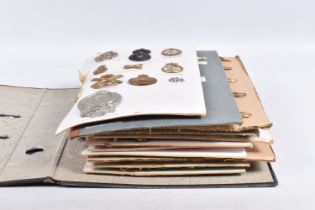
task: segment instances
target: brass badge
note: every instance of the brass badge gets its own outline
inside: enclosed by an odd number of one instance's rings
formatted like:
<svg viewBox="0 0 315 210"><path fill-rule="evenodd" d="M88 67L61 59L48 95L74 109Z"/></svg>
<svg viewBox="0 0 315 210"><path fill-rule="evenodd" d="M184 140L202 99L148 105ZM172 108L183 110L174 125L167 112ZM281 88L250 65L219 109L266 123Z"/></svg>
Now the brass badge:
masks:
<svg viewBox="0 0 315 210"><path fill-rule="evenodd" d="M162 72L163 71L167 73L178 73L183 71L183 67L176 63L168 63L162 68Z"/></svg>
<svg viewBox="0 0 315 210"><path fill-rule="evenodd" d="M93 78L92 81L96 81L92 86L91 84L91 88L95 89L99 89L110 86L114 86L122 83L122 81L118 79L123 77L123 75L105 74L107 75L104 75L99 78Z"/></svg>
<svg viewBox="0 0 315 210"><path fill-rule="evenodd" d="M145 86L155 84L157 81L157 79L152 77L147 76L149 75L141 74L143 75L138 75L137 77L129 79L129 83L132 85L139 86Z"/></svg>
<svg viewBox="0 0 315 210"><path fill-rule="evenodd" d="M116 107L121 103L122 97L119 93L102 90L95 93L91 95L85 97L81 100L79 102L77 106L80 111L81 117L97 117L107 115L105 114L114 112Z"/></svg>
<svg viewBox="0 0 315 210"><path fill-rule="evenodd" d="M95 61L97 62L101 62L105 60L109 60L114 58L118 56L118 53L117 53L113 51L108 51L106 52L101 54L94 58Z"/></svg>
<svg viewBox="0 0 315 210"><path fill-rule="evenodd" d="M168 48L162 51L162 53L163 55L168 56L174 56L179 55L183 52L181 50L174 48Z"/></svg>
<svg viewBox="0 0 315 210"><path fill-rule="evenodd" d="M143 64L131 64L127 65L124 65L124 69L142 69L143 68Z"/></svg>
<svg viewBox="0 0 315 210"><path fill-rule="evenodd" d="M104 65L102 65L98 67L93 73L95 75L97 75L103 73L107 70L107 67Z"/></svg>

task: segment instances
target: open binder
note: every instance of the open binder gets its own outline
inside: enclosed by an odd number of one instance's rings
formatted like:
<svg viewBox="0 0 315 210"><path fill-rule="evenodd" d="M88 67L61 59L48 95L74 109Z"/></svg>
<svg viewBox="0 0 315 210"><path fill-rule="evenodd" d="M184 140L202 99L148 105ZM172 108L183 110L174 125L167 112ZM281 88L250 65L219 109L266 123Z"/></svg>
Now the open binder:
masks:
<svg viewBox="0 0 315 210"><path fill-rule="evenodd" d="M150 188L159 187L258 187L277 186L277 180L270 164L266 162L257 162L245 173L240 175L177 177L141 177L106 175L86 174L82 172L85 162L80 153L86 144L83 140L68 140L69 132L64 132L58 135L54 134L58 125L75 101L80 89L46 89L0 86L0 162L0 186L24 184L52 183L65 186L112 187L146 187ZM239 125L214 126L210 128L198 127L199 131L244 131L244 132L259 128L269 128L271 124L265 113L252 83L239 57L222 58L230 85L238 107L242 115L243 123Z"/></svg>

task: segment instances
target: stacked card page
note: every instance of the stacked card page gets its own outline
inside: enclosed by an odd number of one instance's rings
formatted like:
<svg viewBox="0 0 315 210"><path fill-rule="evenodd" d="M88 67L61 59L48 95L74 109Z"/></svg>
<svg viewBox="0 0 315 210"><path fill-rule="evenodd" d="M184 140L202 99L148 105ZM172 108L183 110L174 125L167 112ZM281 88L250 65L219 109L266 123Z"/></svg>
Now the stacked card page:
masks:
<svg viewBox="0 0 315 210"><path fill-rule="evenodd" d="M230 177L241 176L249 170L255 170L257 164L275 162L275 156L271 146L273 139L270 133L271 123L267 117L256 91L239 57L219 57L215 51L197 51L192 48L141 49L113 50L98 54L88 59L83 68L81 79L83 85L74 105L65 117L55 133L59 133L70 128L69 138L78 141L84 139L85 145L84 151L79 151L86 161L82 171L86 173L101 176L161 177L222 176Z"/></svg>

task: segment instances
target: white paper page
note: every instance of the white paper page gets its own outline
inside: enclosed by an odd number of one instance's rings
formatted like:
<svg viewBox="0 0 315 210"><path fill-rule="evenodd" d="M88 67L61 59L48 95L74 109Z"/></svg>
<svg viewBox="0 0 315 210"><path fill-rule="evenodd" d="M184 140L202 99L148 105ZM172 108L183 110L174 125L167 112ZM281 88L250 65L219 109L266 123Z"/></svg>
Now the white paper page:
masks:
<svg viewBox="0 0 315 210"><path fill-rule="evenodd" d="M181 147L191 147L199 148L197 147L210 148L252 148L253 146L254 145L250 142L229 142L213 141L209 142L205 141L174 141L170 140L156 141L153 140L145 142L130 141L126 140L110 141L98 141L92 140L87 142L88 145L103 146L108 146L106 145L115 146L140 146L138 145L150 147L151 146L163 146L168 147L166 146ZM88 148L90 149L88 150L92 150L96 147L93 146Z"/></svg>
<svg viewBox="0 0 315 210"><path fill-rule="evenodd" d="M175 115L198 116L206 116L206 111L196 52L194 48L181 48L182 54L175 56L165 56L161 54L163 49L151 49L151 59L147 61L136 62L128 59L134 49L126 50L113 50L120 55L112 60L107 60L103 62L94 62L95 56L91 57L84 66L84 71L88 71L86 82L83 85L80 98L60 124L56 133L59 133L64 130L77 125L123 117L139 115ZM105 90L118 93L122 96L122 100L113 113L109 113L103 116L92 118L80 116L80 112L76 104L85 97L101 90ZM92 89L90 86L95 83L90 80L94 78L105 74L121 74L124 76L120 79L123 83L115 86L107 87L100 89ZM128 84L128 80L141 74L146 74L157 79L156 84L145 86L136 86ZM165 63L176 62L185 69L179 73L166 73L161 70ZM106 65L108 69L105 73L96 76L92 73L101 65ZM134 69L124 69L123 66L127 64L140 64L144 65L142 70ZM179 77L184 79L184 82L173 83L168 80L173 77Z"/></svg>
<svg viewBox="0 0 315 210"><path fill-rule="evenodd" d="M195 150L190 149L184 150L161 150L145 151L113 152L92 152L87 149L85 149L82 153L82 155L94 155L115 156L139 156L160 157L199 157L220 158L242 158L246 157L247 154L245 149L243 148L217 148L213 149L209 149Z"/></svg>
<svg viewBox="0 0 315 210"><path fill-rule="evenodd" d="M264 142L271 144L273 143L273 138L272 136L269 128L265 128L267 129L259 129L259 135L257 136L251 136L250 135L249 140L253 141Z"/></svg>

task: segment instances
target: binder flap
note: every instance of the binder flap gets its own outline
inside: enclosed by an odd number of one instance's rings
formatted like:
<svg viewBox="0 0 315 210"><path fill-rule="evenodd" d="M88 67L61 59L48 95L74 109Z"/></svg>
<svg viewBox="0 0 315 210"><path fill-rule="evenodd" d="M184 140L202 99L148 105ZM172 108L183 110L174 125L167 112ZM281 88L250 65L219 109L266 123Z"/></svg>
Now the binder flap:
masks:
<svg viewBox="0 0 315 210"><path fill-rule="evenodd" d="M66 133L55 136L54 133L56 127L69 108L73 103L78 91L77 89L51 90L41 89L9 87L0 86L1 110L4 114L15 114L21 116L20 118L1 117L1 135L7 135L9 138L0 142L1 147L0 151L1 157L1 167L0 182L11 182L17 180L36 180L52 176L66 140Z"/></svg>

